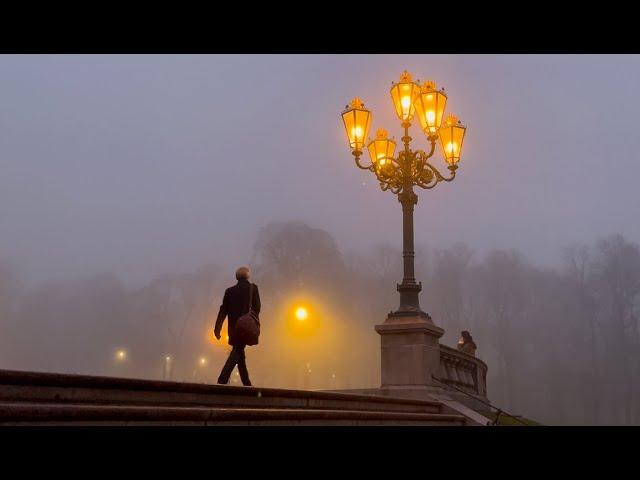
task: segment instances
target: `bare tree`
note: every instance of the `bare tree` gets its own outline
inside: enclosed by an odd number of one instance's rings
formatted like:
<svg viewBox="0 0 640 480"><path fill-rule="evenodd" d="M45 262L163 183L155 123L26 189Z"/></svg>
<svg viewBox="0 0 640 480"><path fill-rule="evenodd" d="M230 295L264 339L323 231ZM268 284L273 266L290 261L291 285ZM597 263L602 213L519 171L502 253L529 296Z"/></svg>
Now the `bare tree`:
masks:
<svg viewBox="0 0 640 480"><path fill-rule="evenodd" d="M566 299L569 303L573 298L575 304L575 308L567 320L572 322L575 327L573 338L579 341L584 341L584 345L589 361L587 372L584 376L584 391L590 391L592 423L598 424L600 415L600 389L592 387L599 384L602 376L600 361L597 316L597 305L593 293L593 289L590 283L592 264L592 252L590 247L585 245L570 245L563 250L563 257L565 262L564 270L572 296Z"/></svg>
<svg viewBox="0 0 640 480"><path fill-rule="evenodd" d="M468 268L474 252L465 244L459 243L451 247L435 251L435 266L427 297L433 301L438 321L445 330L456 337L464 327L469 328L468 319L465 315L465 299L464 284Z"/></svg>
<svg viewBox="0 0 640 480"><path fill-rule="evenodd" d="M638 336L638 297L640 293L640 249L638 245L627 242L622 235L612 235L597 242L593 274L597 297L603 324L603 334L608 341L606 354L613 360L613 366L607 370L607 378L611 380L610 387L611 391L621 403L620 410L624 413L622 421L626 424L632 424L638 414L635 399L638 394L637 380L639 371L638 353L640 344Z"/></svg>

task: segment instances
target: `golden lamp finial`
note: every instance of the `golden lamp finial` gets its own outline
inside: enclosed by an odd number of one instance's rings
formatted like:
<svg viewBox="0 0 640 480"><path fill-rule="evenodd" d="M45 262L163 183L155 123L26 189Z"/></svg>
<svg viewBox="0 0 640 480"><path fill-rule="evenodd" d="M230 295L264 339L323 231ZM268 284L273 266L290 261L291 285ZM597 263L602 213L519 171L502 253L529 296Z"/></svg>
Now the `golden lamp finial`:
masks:
<svg viewBox="0 0 640 480"><path fill-rule="evenodd" d="M400 83L408 83L412 82L412 75L406 70L404 70L400 76Z"/></svg>
<svg viewBox="0 0 640 480"><path fill-rule="evenodd" d="M376 139L380 140L384 140L387 139L388 136L388 132L383 128L381 128L377 130L376 135Z"/></svg>
<svg viewBox="0 0 640 480"><path fill-rule="evenodd" d="M448 126L453 126L459 124L460 122L457 116L453 114L449 114L451 115L448 115L445 121L445 125Z"/></svg>
<svg viewBox="0 0 640 480"><path fill-rule="evenodd" d="M425 81L422 87L423 92L434 91L436 90L436 84L435 82L431 80L426 80L428 81Z"/></svg>
<svg viewBox="0 0 640 480"><path fill-rule="evenodd" d="M350 108L364 109L364 104L360 98L358 97L354 97L350 104Z"/></svg>

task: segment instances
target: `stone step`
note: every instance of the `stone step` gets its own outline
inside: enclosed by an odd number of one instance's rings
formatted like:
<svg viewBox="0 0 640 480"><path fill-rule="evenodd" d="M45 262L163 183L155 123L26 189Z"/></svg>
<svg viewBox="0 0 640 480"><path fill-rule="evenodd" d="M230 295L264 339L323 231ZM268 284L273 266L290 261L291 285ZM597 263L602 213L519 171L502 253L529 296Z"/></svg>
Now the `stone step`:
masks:
<svg viewBox="0 0 640 480"><path fill-rule="evenodd" d="M126 425L199 425L203 426L250 425L300 425L304 426L319 425L409 425L454 426L465 425L465 416L445 414L316 409L248 408L192 407L69 404L20 402L16 403L2 402L0 406L0 425Z"/></svg>
<svg viewBox="0 0 640 480"><path fill-rule="evenodd" d="M437 414L442 412L442 403L435 401L417 400L331 392L321 392L268 388L228 386L81 375L0 370L0 402L11 403L23 402L34 403L38 402L62 404L68 403L81 404L121 405L186 406L199 406L268 409L315 409L331 411L339 410L377 412L390 412L424 414Z"/></svg>

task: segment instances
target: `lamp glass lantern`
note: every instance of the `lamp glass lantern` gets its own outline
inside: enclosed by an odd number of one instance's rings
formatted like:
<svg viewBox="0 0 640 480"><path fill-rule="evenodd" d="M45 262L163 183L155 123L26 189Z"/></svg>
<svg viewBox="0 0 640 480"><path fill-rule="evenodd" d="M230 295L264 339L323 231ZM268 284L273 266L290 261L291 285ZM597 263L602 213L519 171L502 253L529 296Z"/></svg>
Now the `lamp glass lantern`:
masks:
<svg viewBox="0 0 640 480"><path fill-rule="evenodd" d="M342 114L344 124L351 149L355 152L361 152L364 148L365 142L367 138L371 123L371 112L364 108L364 104L357 96Z"/></svg>
<svg viewBox="0 0 640 480"><path fill-rule="evenodd" d="M405 70L401 75L399 83L393 83L390 92L396 112L401 121L408 122L412 119L415 113L415 104L420 94L420 88L418 84L413 82L411 74Z"/></svg>
<svg viewBox="0 0 640 480"><path fill-rule="evenodd" d="M439 129L441 125L447 100L447 97L443 90L437 90L435 82L431 81L427 81L422 86L418 97L415 103L416 112L424 133L428 136L437 135Z"/></svg>
<svg viewBox="0 0 640 480"><path fill-rule="evenodd" d="M448 164L455 167L460 160L464 137L466 132L466 128L455 115L449 115L442 126L439 131L439 136L445 159Z"/></svg>
<svg viewBox="0 0 640 480"><path fill-rule="evenodd" d="M373 164L378 168L383 168L392 161L396 146L396 144L393 140L388 138L388 132L383 129L379 129L376 134L376 138L368 144L368 149L372 164Z"/></svg>

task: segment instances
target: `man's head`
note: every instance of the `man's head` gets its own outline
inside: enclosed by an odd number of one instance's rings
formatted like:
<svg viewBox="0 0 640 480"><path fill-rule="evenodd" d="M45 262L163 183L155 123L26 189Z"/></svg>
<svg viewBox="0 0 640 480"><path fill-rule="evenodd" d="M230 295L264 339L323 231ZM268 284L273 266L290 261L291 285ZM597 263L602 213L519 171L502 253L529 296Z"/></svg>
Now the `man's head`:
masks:
<svg viewBox="0 0 640 480"><path fill-rule="evenodd" d="M243 279L248 280L250 276L250 269L247 267L242 267L238 268L235 273L236 278L237 280L241 280Z"/></svg>

